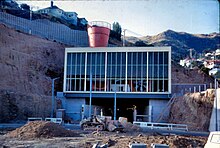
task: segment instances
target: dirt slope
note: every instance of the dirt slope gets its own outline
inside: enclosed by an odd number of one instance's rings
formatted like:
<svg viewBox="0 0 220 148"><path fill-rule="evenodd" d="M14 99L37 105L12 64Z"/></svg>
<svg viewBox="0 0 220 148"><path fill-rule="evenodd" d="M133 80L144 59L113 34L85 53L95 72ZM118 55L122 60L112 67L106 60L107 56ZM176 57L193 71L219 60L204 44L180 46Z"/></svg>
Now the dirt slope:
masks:
<svg viewBox="0 0 220 148"><path fill-rule="evenodd" d="M12 29L0 24L0 79L1 77L0 86L0 113L0 122L6 122L10 120L24 119L28 116L46 116L50 111L51 77L55 77L60 75L62 71L64 58L64 45L57 43L45 40L37 37L22 33Z"/></svg>
<svg viewBox="0 0 220 148"><path fill-rule="evenodd" d="M171 74L172 84L175 83L192 84L205 84L209 85L209 84L214 82L212 78L208 75L206 74L198 68L192 69L186 69L183 67L177 64L173 63L172 64L172 68L171 66L172 71Z"/></svg>
<svg viewBox="0 0 220 148"><path fill-rule="evenodd" d="M189 129L192 130L204 131L208 131L211 114L214 100L214 90L212 89L208 89L208 90L201 93L190 93L186 94L182 97L178 97L175 101L171 107L170 112L170 122L173 123L187 124Z"/></svg>

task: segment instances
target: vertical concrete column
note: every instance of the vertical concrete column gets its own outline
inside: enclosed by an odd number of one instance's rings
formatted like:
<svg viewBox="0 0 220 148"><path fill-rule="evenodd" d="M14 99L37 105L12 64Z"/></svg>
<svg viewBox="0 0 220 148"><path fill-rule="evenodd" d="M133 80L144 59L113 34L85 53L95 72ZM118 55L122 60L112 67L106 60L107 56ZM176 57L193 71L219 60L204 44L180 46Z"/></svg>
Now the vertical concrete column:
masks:
<svg viewBox="0 0 220 148"><path fill-rule="evenodd" d="M81 120L85 119L84 118L85 107L83 103L81 110Z"/></svg>
<svg viewBox="0 0 220 148"><path fill-rule="evenodd" d="M134 108L133 113L133 121L136 121L137 119L137 110L138 109Z"/></svg>
<svg viewBox="0 0 220 148"><path fill-rule="evenodd" d="M148 121L151 122L152 122L152 106L149 106Z"/></svg>

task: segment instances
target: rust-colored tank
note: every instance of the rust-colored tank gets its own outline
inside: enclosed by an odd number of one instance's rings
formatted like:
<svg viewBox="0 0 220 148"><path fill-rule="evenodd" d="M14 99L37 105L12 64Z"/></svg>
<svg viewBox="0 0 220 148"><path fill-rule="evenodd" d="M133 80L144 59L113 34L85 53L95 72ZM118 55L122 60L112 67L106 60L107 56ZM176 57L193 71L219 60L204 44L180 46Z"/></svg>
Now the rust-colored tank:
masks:
<svg viewBox="0 0 220 148"><path fill-rule="evenodd" d="M111 26L109 23L101 21L94 21L89 23L87 28L88 32L89 40L90 47L107 47L108 45L109 36L110 32Z"/></svg>

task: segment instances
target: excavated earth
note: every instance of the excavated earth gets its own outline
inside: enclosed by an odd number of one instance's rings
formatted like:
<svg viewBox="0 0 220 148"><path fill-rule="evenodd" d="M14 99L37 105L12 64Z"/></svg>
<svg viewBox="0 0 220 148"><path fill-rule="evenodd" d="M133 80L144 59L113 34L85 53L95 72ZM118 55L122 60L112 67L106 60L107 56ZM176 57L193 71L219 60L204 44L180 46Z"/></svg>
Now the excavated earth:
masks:
<svg viewBox="0 0 220 148"><path fill-rule="evenodd" d="M213 89L207 89L207 90L200 93L199 92L195 93L188 93L181 97L177 97L173 104L172 105L170 111L170 115L169 122L173 123L186 124L188 125L189 130L198 131L208 131L213 105L215 94L215 90Z"/></svg>
<svg viewBox="0 0 220 148"><path fill-rule="evenodd" d="M165 144L170 146L170 148L185 147L191 148L196 147L202 147L205 145L207 138L205 137L197 137L189 136L191 137L183 136L162 136L155 133L145 133L135 130L126 130L130 132L121 133L104 131L97 131L91 132L79 130L68 130L57 124L43 121L37 121L31 122L23 126L5 134L6 135L0 135L0 145L3 147L63 147L73 147L80 148L78 147L90 148L95 144L99 143L99 145L105 145L109 147L116 148L127 148L130 143L142 143L147 144L147 147L154 143L159 144Z"/></svg>

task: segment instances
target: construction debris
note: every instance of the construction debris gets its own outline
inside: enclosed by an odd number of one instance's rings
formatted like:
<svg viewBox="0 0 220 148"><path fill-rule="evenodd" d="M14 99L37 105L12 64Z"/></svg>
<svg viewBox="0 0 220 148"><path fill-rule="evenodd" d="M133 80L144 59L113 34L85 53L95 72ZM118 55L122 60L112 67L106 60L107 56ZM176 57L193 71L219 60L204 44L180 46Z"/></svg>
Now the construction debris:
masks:
<svg viewBox="0 0 220 148"><path fill-rule="evenodd" d="M124 124L123 123L124 131L125 132L140 132L142 129L140 127L129 122L128 122Z"/></svg>

